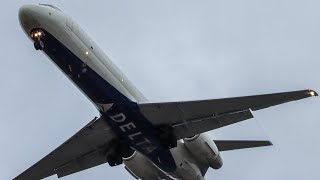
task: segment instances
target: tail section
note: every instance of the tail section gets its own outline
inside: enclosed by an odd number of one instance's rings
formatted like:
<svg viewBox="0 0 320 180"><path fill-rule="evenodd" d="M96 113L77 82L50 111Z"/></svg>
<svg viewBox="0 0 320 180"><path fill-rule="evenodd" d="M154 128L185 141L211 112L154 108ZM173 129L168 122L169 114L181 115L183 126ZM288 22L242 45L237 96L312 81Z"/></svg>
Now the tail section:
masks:
<svg viewBox="0 0 320 180"><path fill-rule="evenodd" d="M214 141L216 145L217 146L219 151L225 151L241 149L252 148L265 146L269 146L274 145L269 141L268 141L248 140L216 140Z"/></svg>

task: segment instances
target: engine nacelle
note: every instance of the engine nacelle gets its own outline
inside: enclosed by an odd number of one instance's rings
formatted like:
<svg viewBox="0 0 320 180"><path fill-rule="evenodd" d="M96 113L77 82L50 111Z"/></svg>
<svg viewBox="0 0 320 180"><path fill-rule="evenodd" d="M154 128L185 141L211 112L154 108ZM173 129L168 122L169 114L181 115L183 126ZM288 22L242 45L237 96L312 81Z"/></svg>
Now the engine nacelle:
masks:
<svg viewBox="0 0 320 180"><path fill-rule="evenodd" d="M195 159L201 163L209 166L214 169L218 169L222 167L223 163L219 153L218 149L213 140L211 140L204 134L199 134L201 135L196 135L193 137L184 139L184 143L186 147L194 157Z"/></svg>
<svg viewBox="0 0 320 180"><path fill-rule="evenodd" d="M133 155L127 158L123 158L123 163L124 163L126 167L125 167L128 172L137 179L149 180L158 179L167 179L168 177L165 173L160 170L148 159L140 153L136 151L135 151Z"/></svg>

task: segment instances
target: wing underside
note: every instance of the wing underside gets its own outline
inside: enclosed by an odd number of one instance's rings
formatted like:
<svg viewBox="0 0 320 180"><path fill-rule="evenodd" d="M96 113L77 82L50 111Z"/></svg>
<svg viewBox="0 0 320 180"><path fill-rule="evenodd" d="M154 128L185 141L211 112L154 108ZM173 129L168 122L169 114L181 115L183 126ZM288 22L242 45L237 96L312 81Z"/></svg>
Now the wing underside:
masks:
<svg viewBox="0 0 320 180"><path fill-rule="evenodd" d="M302 99L318 95L314 90L303 90L301 91L286 92L280 93L260 95L220 99L193 101L177 102L153 103L148 103L138 104L142 113L154 126L161 126L166 125L172 127L175 135L177 139L181 139L205 132L249 119L253 117L250 111L254 111L285 103Z"/></svg>
<svg viewBox="0 0 320 180"><path fill-rule="evenodd" d="M18 176L13 180L31 180L42 179L52 175L56 174L61 177L77 172L102 164L107 163L106 156L107 150L110 146L113 141L116 137L113 132L110 128L106 123L104 119L100 118L96 119L96 118L87 125L68 140L34 165Z"/></svg>
<svg viewBox="0 0 320 180"><path fill-rule="evenodd" d="M176 138L181 139L239 122L252 118L251 110L257 110L284 103L318 95L312 90L304 90L302 91L288 92L282 93L253 96L231 98L210 100L180 102L158 103L150 103L138 104L141 113L155 126L166 126L171 127ZM61 177L93 167L107 162L106 156L113 144L112 143L118 139L103 118L96 118L87 125L68 140L34 165L18 176L13 180L30 180L41 179L56 174ZM228 150L252 147L263 146L268 142L238 141L216 141L218 147L222 150Z"/></svg>

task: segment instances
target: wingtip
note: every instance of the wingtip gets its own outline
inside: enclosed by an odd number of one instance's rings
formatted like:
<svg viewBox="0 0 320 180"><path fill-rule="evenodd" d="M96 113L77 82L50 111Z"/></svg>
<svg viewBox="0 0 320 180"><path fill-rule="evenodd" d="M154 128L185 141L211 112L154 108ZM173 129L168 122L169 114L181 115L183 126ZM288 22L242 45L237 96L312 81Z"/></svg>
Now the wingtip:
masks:
<svg viewBox="0 0 320 180"><path fill-rule="evenodd" d="M308 90L308 93L310 97L317 96L318 96L318 93L316 91L312 90Z"/></svg>

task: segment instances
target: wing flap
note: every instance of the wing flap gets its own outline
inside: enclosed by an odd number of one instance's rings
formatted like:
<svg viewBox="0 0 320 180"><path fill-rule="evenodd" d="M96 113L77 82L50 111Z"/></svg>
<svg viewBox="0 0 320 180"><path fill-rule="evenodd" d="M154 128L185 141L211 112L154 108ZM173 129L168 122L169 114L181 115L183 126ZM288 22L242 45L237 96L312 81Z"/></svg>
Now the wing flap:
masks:
<svg viewBox="0 0 320 180"><path fill-rule="evenodd" d="M72 160L72 161L65 164L55 170L55 171L59 178L78 172L96 166L103 164L107 162L107 158L104 156L102 152L96 151L92 151L94 152L89 153L86 155L77 158Z"/></svg>
<svg viewBox="0 0 320 180"><path fill-rule="evenodd" d="M269 146L274 145L269 141L264 141L250 140L252 141L244 140L216 140L214 141L217 146L219 151L225 151L241 149L252 148L258 147Z"/></svg>
<svg viewBox="0 0 320 180"><path fill-rule="evenodd" d="M173 126L173 130L177 139L181 139L193 136L193 135L198 134L215 129L222 127L239 122L252 118L253 118L253 116L250 111L251 110L248 110L244 111L236 112L218 116L214 116L203 118L196 119L192 121L188 121L188 122L176 125Z"/></svg>

